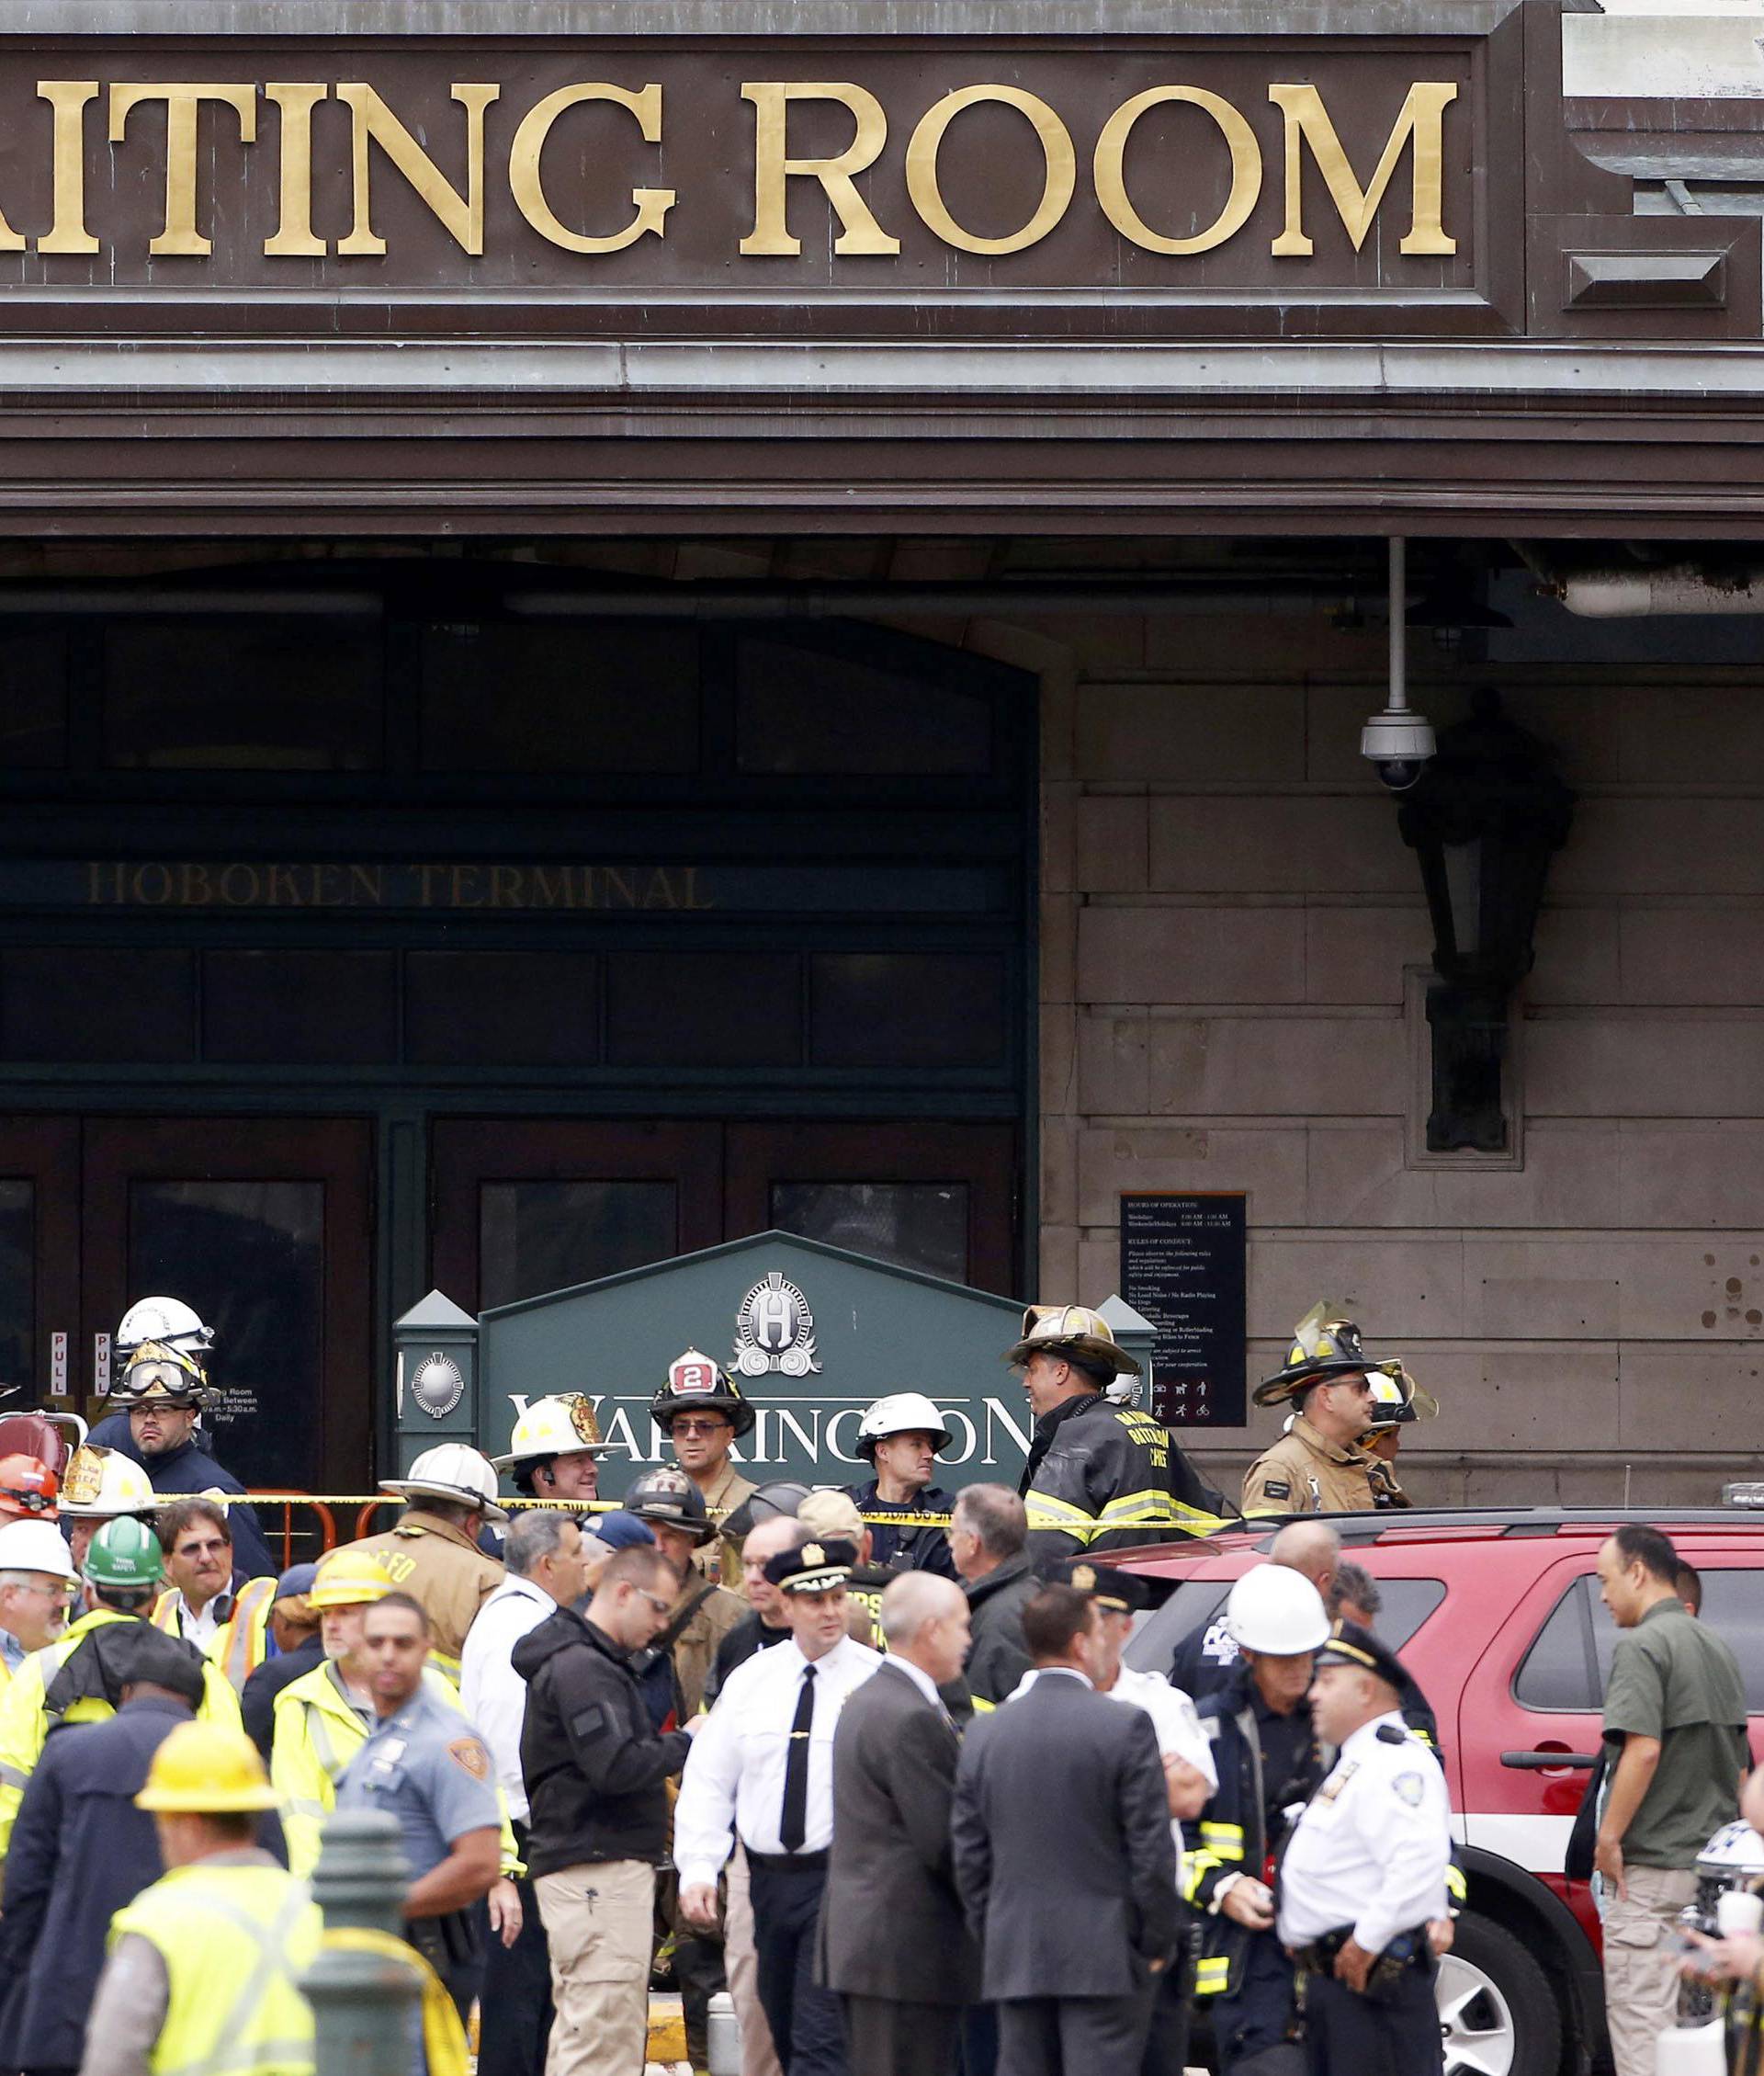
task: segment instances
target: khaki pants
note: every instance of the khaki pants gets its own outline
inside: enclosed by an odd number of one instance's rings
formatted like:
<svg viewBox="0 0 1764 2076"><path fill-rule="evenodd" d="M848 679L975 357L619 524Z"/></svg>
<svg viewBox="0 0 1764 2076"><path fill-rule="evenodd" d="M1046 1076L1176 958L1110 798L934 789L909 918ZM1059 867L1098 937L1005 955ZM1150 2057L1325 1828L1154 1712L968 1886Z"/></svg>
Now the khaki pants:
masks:
<svg viewBox="0 0 1764 2076"><path fill-rule="evenodd" d="M742 2055L742 2076L783 2076L767 2020L759 2000L757 1957L749 1867L743 1848L738 1843L726 1869L725 1934L724 1951L726 1974L740 2028Z"/></svg>
<svg viewBox="0 0 1764 2076"><path fill-rule="evenodd" d="M1693 1900L1697 1879L1693 1871L1629 1866L1625 1871L1626 1897L1606 1896L1603 1913L1603 1963L1608 2022L1616 2076L1655 2076L1658 2036L1676 2022L1679 1975L1674 1936L1679 1912Z"/></svg>
<svg viewBox="0 0 1764 2076"><path fill-rule="evenodd" d="M546 2064L546 2076L643 2076L648 2036L648 2001L656 1870L644 1861L621 1861L582 1865L537 1877L534 1884L546 1930L555 2011Z"/></svg>

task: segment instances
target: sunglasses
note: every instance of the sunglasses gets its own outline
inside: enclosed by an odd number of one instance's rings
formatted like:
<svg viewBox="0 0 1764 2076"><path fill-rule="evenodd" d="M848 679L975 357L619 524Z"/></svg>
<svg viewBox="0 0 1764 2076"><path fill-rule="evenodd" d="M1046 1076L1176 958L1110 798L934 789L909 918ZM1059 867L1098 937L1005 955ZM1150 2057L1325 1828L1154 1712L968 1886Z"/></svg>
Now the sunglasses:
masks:
<svg viewBox="0 0 1764 2076"><path fill-rule="evenodd" d="M707 1435L715 1434L732 1424L721 1420L676 1418L672 1424L671 1433L674 1435Z"/></svg>

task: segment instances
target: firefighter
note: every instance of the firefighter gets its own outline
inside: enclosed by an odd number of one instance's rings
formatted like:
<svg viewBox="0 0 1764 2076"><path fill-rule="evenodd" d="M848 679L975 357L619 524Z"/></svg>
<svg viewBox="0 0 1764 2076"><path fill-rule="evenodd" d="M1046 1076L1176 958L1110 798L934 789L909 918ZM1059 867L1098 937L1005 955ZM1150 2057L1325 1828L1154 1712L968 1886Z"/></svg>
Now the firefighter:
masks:
<svg viewBox="0 0 1764 2076"><path fill-rule="evenodd" d="M1327 1301L1317 1306L1299 1322L1286 1365L1255 1389L1254 1402L1264 1407L1292 1402L1295 1416L1280 1439L1250 1466L1243 1485L1243 1513L1248 1517L1298 1514L1370 1511L1376 1503L1371 1469L1372 1459L1356 1445L1373 1412L1372 1364L1364 1354L1358 1327Z"/></svg>
<svg viewBox="0 0 1764 2076"><path fill-rule="evenodd" d="M247 1577L274 1576L276 1569L242 1482L198 1446L198 1425L201 1412L217 1402L202 1358L191 1346L147 1340L136 1347L111 1390L110 1399L127 1411L126 1432L120 1433L114 1415L101 1422L92 1439L104 1444L113 1443L140 1462L162 1498L217 1492L235 1499L229 1512L236 1560Z"/></svg>
<svg viewBox="0 0 1764 2076"><path fill-rule="evenodd" d="M28 1657L0 1697L0 1858L4 1857L25 1786L39 1759L52 1722L103 1721L115 1714L121 1685L110 1662L104 1634L112 1625L145 1619L164 1583L161 1547L150 1529L131 1517L107 1523L91 1540L82 1569L86 1609L55 1641ZM238 1700L221 1673L189 1647L201 1670L204 1697L198 1712L204 1719L237 1729L240 1723Z"/></svg>
<svg viewBox="0 0 1764 2076"><path fill-rule="evenodd" d="M530 1403L513 1427L509 1453L491 1459L496 1470L509 1473L520 1494L549 1503L593 1500L597 1496L598 1458L610 1446L603 1440L594 1405L585 1395L571 1393L542 1398Z"/></svg>
<svg viewBox="0 0 1764 2076"><path fill-rule="evenodd" d="M458 1686L464 1638L481 1604L503 1582L503 1566L482 1551L478 1539L485 1521L505 1521L506 1511L496 1503L497 1474L490 1460L467 1444L446 1443L420 1453L403 1478L379 1480L380 1490L405 1498L410 1503L391 1528L342 1547L347 1552L371 1555L388 1571L392 1585L421 1602L432 1626L430 1663Z"/></svg>
<svg viewBox="0 0 1764 2076"><path fill-rule="evenodd" d="M162 2076L224 2069L230 2076L301 2076L314 2068L313 2018L298 1981L318 1957L323 1923L304 1882L284 1870L255 1842L259 1813L277 1805L258 1754L241 1730L195 1721L176 1727L157 1750L136 1807L153 1815L165 1874L114 1916L111 1951L94 1999L87 2038L87 2066L110 2070L141 2067Z"/></svg>
<svg viewBox="0 0 1764 2076"><path fill-rule="evenodd" d="M659 1728L681 1726L702 1710L706 1685L722 1639L748 1613L744 1600L701 1573L695 1562L698 1551L716 1541L719 1530L707 1517L703 1496L681 1470L665 1465L637 1479L626 1495L625 1511L648 1526L680 1583L673 1611L665 1628L638 1657L653 1664L669 1662L672 1722L664 1721ZM634 1661L633 1667L648 1691L644 1667Z"/></svg>
<svg viewBox="0 0 1764 2076"><path fill-rule="evenodd" d="M1070 1556L1158 1539L1172 1534L1206 1535L1221 1526L1227 1512L1221 1495L1204 1484L1161 1422L1106 1395L1119 1379L1138 1377L1138 1364L1117 1346L1107 1322L1088 1308L1031 1307L1024 1314L1023 1337L1004 1358L1021 1372L1035 1423L1032 1446L1019 1489L1028 1512L1030 1560L1039 1568Z"/></svg>
<svg viewBox="0 0 1764 2076"><path fill-rule="evenodd" d="M933 1401L922 1393L910 1391L888 1394L866 1407L858 1428L857 1451L875 1469L870 1482L845 1488L862 1513L951 1514L955 1495L931 1483L936 1457L951 1444L951 1433ZM917 1526L878 1520L871 1525L873 1562L891 1573L912 1570L928 1570L954 1581L956 1576L944 1526Z"/></svg>
<svg viewBox="0 0 1764 2076"><path fill-rule="evenodd" d="M1328 1640L1331 1627L1320 1595L1308 1579L1288 1567L1263 1563L1235 1583L1227 1605L1225 1625L1243 1655L1213 1693L1195 1697L1202 1725L1211 1741L1218 1787L1197 1819L1185 1821L1182 1879L1185 1899L1204 1917L1195 1994L1208 2002L1222 2076L1295 2036L1298 2024L1293 1970L1276 1934L1270 1870L1284 1834L1287 1808L1306 1802L1322 1776L1322 1757L1307 1701L1315 1652Z"/></svg>
<svg viewBox="0 0 1764 2076"><path fill-rule="evenodd" d="M60 1514L74 1565L82 1564L93 1537L107 1521L128 1515L151 1519L161 1503L145 1470L123 1451L87 1442L75 1451L68 1464L60 1496Z"/></svg>
<svg viewBox="0 0 1764 2076"><path fill-rule="evenodd" d="M690 1347L669 1368L666 1382L650 1401L650 1418L672 1441L678 1465L703 1497L709 1520L720 1528L757 1489L733 1467L729 1455L734 1442L754 1429L756 1412L729 1376L708 1356ZM703 1574L739 1593L741 1583L738 1534L725 1529L720 1542L702 1545L694 1560Z"/></svg>
<svg viewBox="0 0 1764 2076"><path fill-rule="evenodd" d="M1420 1419L1436 1415L1439 1402L1417 1385L1399 1360L1381 1364L1369 1374L1374 1413L1355 1445L1370 1460L1368 1467L1374 1504L1381 1509L1406 1509L1412 1503L1397 1480L1394 1469L1404 1428Z"/></svg>

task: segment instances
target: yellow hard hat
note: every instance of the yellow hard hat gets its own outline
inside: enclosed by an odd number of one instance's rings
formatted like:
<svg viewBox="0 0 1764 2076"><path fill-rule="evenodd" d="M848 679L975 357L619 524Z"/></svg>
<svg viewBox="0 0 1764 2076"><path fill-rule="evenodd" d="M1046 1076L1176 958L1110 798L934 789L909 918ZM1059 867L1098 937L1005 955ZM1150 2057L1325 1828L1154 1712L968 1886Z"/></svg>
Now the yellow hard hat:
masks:
<svg viewBox="0 0 1764 2076"><path fill-rule="evenodd" d="M239 1729L201 1721L188 1721L175 1729L154 1753L144 1789L133 1799L142 1811L166 1813L224 1814L277 1808L279 1800L267 1780L261 1757L249 1738Z"/></svg>
<svg viewBox="0 0 1764 2076"><path fill-rule="evenodd" d="M332 1553L320 1562L313 1585L306 1597L310 1607L314 1611L373 1604L394 1590L394 1581L385 1566L370 1553L347 1548Z"/></svg>

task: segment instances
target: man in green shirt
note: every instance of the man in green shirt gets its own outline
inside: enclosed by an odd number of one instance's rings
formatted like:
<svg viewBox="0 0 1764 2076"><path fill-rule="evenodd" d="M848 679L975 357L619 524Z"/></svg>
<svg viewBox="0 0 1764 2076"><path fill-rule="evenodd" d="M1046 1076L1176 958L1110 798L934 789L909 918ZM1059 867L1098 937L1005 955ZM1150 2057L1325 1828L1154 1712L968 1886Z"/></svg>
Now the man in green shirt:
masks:
<svg viewBox="0 0 1764 2076"><path fill-rule="evenodd" d="M1602 1597L1619 1628L1605 1699L1604 1736L1621 1748L1610 1775L1598 1832L1594 1865L1600 1878L1607 2013L1616 2076L1655 2076L1657 2038L1676 2018L1677 1957L1672 1936L1679 1911L1694 1898L1696 1856L1713 1832L1737 1816L1739 1787L1748 1762L1746 1696L1735 1655L1716 1633L1690 1616L1676 1593L1680 1561L1669 1537L1648 1526L1625 1524L1603 1544L1597 1562Z"/></svg>

